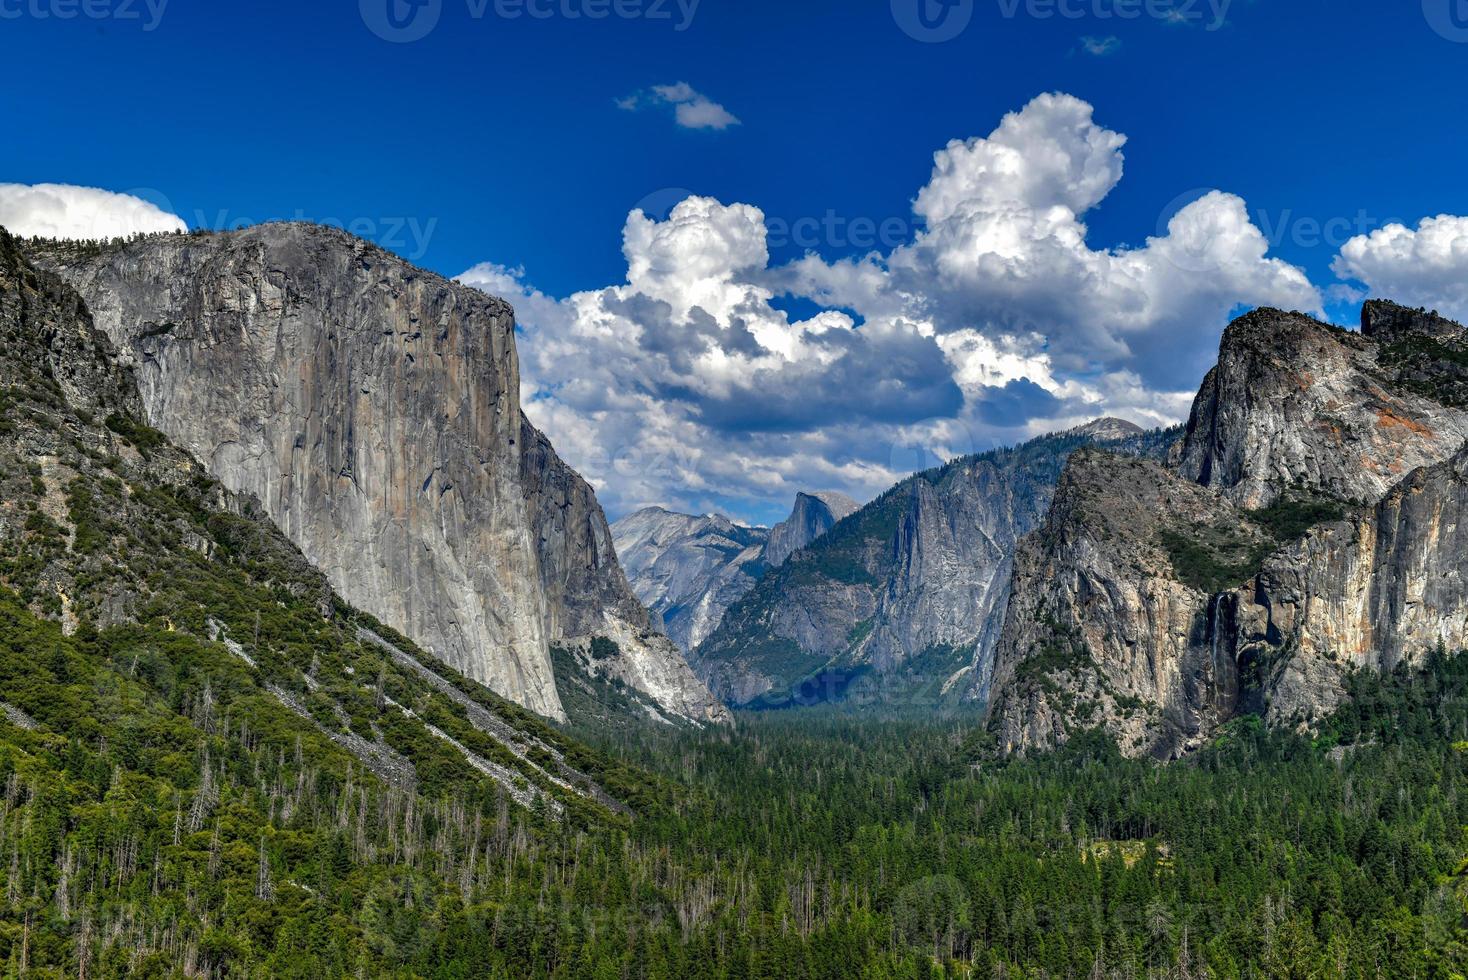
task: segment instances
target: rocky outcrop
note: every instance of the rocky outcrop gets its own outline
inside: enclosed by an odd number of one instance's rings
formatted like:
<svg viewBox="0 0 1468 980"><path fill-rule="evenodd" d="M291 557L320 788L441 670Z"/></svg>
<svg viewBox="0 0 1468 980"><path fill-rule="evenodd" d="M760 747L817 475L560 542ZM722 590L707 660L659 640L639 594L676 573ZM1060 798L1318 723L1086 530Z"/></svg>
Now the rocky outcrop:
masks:
<svg viewBox="0 0 1468 980"><path fill-rule="evenodd" d="M1190 482L1154 462L1086 450L1072 456L1042 530L1020 543L1006 621L995 659L991 716L1003 751L1039 751L1061 745L1076 728L1104 725L1127 753L1172 757L1191 747L1234 713L1239 695L1232 652L1216 622L1224 608L1210 593L1243 580L1272 541L1221 495Z"/></svg>
<svg viewBox="0 0 1468 980"><path fill-rule="evenodd" d="M1468 438L1468 411L1400 381L1394 339L1429 322L1433 332L1462 329L1427 315L1415 321L1386 312L1402 308L1368 304L1362 334L1352 333L1299 314L1261 308L1232 323L1223 335L1218 366L1209 373L1195 401L1177 468L1188 479L1217 489L1241 507L1264 507L1274 502L1289 487L1302 487L1345 500L1374 502L1413 469L1447 458ZM1383 329L1390 333L1385 344L1380 339Z"/></svg>
<svg viewBox="0 0 1468 980"><path fill-rule="evenodd" d="M522 478L548 614L548 632L554 642L575 655L580 671L598 678L617 681L650 697L660 720L688 719L700 723L729 721L728 711L692 672L682 651L654 626L647 610L634 593L618 561L613 534L589 484L557 456L548 439L525 420L522 424ZM610 639L615 645L614 656L591 656L593 639Z"/></svg>
<svg viewBox="0 0 1468 980"><path fill-rule="evenodd" d="M782 564L795 552L805 547L827 532L838 522L858 510L859 504L848 496L834 491L798 493L791 515L770 530L764 554L767 566L776 567Z"/></svg>
<svg viewBox="0 0 1468 980"><path fill-rule="evenodd" d="M678 514L659 508L646 508L625 516L611 527L616 549L636 594L649 608L669 638L685 650L692 650L717 626L727 608L751 588L765 568L764 554L769 529L739 525L720 515L694 516Z"/></svg>
<svg viewBox="0 0 1468 980"><path fill-rule="evenodd" d="M135 377L75 292L56 275L32 268L7 232L0 228L0 589L6 601L6 627L16 626L14 598L31 614L59 622L62 632L86 642L108 627L127 626L116 638L133 667L95 680L129 684L128 706L141 705L184 746L195 736L239 736L232 744L293 750L312 772L350 773L412 794L427 763L441 780L454 771L481 794L494 784L507 799L554 817L574 802L625 814L630 810L566 760L594 756L484 689L448 672L406 639L385 640L370 619L346 603L250 498L231 493L145 420ZM0 700L8 721L65 745L68 723L93 724L91 718L48 716L34 680L7 669L6 695L31 709ZM183 694L168 663L177 658L201 680L203 696ZM26 646L23 655L52 658L50 651ZM162 669L138 668L139 651ZM45 637L22 629L12 637Z"/></svg>
<svg viewBox="0 0 1468 980"><path fill-rule="evenodd" d="M562 717L548 647L609 631L634 638L648 632L645 616L618 569L607 526L592 492L521 415L513 312L505 302L423 271L368 243L329 228L276 223L229 234L155 237L100 251L37 247L35 255L73 283L137 376L148 420L199 459L231 490L259 498L267 512L348 600L408 635L448 664L545 716ZM650 662L625 664L629 676L684 674L668 712L693 717L719 713L671 645L650 644L626 653Z"/></svg>
<svg viewBox="0 0 1468 980"><path fill-rule="evenodd" d="M1417 663L1434 649L1468 649L1468 452L1467 447L1447 461L1414 471L1375 505L1315 529L1302 540L1269 559L1253 584L1235 597L1237 635L1233 641L1242 670L1259 692L1253 707L1276 725L1308 726L1327 715L1343 698L1345 673L1358 669L1388 671L1403 663Z"/></svg>
<svg viewBox="0 0 1468 980"><path fill-rule="evenodd" d="M1119 450L1154 454L1164 451L1177 433L1144 435L1133 425L1110 421L1038 439L1017 448L962 458L941 468L911 477L836 525L831 531L766 574L750 593L728 610L718 630L693 653L694 667L716 693L732 703L788 704L858 696L889 705L983 697L1008 593L1011 563L1016 543L1043 519L1065 459L1073 450L1096 441L1095 433L1121 437L1108 442Z"/></svg>
<svg viewBox="0 0 1468 980"><path fill-rule="evenodd" d="M1198 745L1240 711L1258 712L1274 725L1309 725L1338 705L1350 668L1385 669L1468 641L1468 607L1462 582L1468 553L1460 533L1468 417L1455 380L1467 360L1462 329L1427 312L1376 302L1365 305L1362 334L1350 333L1298 315L1263 309L1232 323L1194 406L1186 435L1167 468L1091 453L1075 455L1042 530L1021 545L996 666L989 720L1003 750L1025 752L1053 748L1081 729L1101 727L1129 753L1173 757Z"/></svg>

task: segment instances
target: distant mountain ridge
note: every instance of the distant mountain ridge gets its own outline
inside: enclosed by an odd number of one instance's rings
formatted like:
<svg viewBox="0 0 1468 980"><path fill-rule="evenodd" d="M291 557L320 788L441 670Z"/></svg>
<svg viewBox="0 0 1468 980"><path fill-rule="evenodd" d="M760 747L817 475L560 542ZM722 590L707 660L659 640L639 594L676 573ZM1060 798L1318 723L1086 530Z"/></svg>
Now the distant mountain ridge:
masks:
<svg viewBox="0 0 1468 980"><path fill-rule="evenodd" d="M865 696L891 703L906 699L977 700L986 693L991 655L1002 621L1014 544L1042 520L1067 455L1082 446L1104 441L1119 451L1164 456L1181 430L1149 433L1124 420L1101 419L1066 433L1041 437L1015 448L966 457L907 479L835 525L832 530L766 574L748 594L729 609L719 627L690 657L697 673L729 704L777 706L848 697L852 683L860 682Z"/></svg>
<svg viewBox="0 0 1468 980"><path fill-rule="evenodd" d="M855 501L837 491L798 492L791 516L773 528L737 524L721 515L696 516L677 514L659 507L645 508L623 518L612 526L613 540L634 591L660 621L665 632L685 651L693 649L717 627L726 609L752 587L768 568L782 564L790 554L810 543L858 507Z"/></svg>
<svg viewBox="0 0 1468 980"><path fill-rule="evenodd" d="M771 529L764 554L766 565L771 568L780 566L795 552L805 547L830 530L838 522L856 511L860 505L847 495L832 491L798 492L791 516Z"/></svg>

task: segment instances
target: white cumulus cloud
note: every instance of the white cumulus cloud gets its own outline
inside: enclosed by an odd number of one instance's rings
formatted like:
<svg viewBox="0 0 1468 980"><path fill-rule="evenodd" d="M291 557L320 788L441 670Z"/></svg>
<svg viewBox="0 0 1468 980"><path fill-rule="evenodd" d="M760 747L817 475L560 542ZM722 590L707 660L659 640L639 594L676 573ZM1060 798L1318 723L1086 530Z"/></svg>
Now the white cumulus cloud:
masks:
<svg viewBox="0 0 1468 980"><path fill-rule="evenodd" d="M1400 224L1390 224L1369 234L1353 238L1343 246L1332 267L1338 276L1366 284L1369 294L1410 305L1433 308L1455 320L1468 323L1468 217L1445 215L1422 219L1415 230Z"/></svg>
<svg viewBox="0 0 1468 980"><path fill-rule="evenodd" d="M984 137L955 141L935 154L932 176L913 198L918 230L894 250L831 262L814 252L788 264L771 266L765 215L754 205L690 196L661 221L634 210L623 231L626 282L557 299L534 290L521 271L486 263L460 278L515 302L524 333L520 345L525 410L600 491L613 516L652 502L696 513L719 509L745 519L778 519L796 490L832 488L868 499L916 467L1112 414L1155 425L1181 419L1230 315L1244 305L1319 310L1321 296L1299 269L1268 255L1268 243L1237 196L1213 192L1181 209L1162 233L1133 248L1092 246L1083 218L1122 180L1124 136L1095 124L1090 104L1058 93L1037 98Z"/></svg>
<svg viewBox="0 0 1468 980"><path fill-rule="evenodd" d="M70 239L97 239L128 236L139 233L187 231L187 226L181 218L138 196L95 188L63 184L34 184L0 183L0 225L17 235Z"/></svg>

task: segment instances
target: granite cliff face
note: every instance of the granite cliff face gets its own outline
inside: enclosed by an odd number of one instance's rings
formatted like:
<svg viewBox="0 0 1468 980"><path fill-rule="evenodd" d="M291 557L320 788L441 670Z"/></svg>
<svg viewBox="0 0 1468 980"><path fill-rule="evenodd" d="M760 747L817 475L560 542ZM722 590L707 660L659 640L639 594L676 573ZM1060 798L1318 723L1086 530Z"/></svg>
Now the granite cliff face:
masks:
<svg viewBox="0 0 1468 980"><path fill-rule="evenodd" d="M1468 439L1468 413L1426 386L1399 377L1409 361L1437 376L1442 366L1411 355L1403 336L1429 341L1435 331L1459 329L1443 319L1378 302L1365 307L1362 333L1351 333L1299 314L1260 309L1232 323L1224 335L1218 367L1209 373L1195 401L1177 471L1188 479L1216 489L1243 507L1271 505L1287 487L1303 486L1343 500L1374 502L1413 469L1448 457Z"/></svg>
<svg viewBox="0 0 1468 980"><path fill-rule="evenodd" d="M990 710L1001 750L1045 750L1063 743L1074 728L1104 725L1126 753L1174 756L1192 745L1235 712L1238 695L1236 669L1227 646L1220 650L1210 575L1225 580L1270 545L1270 539L1222 496L1182 478L1157 463L1087 450L1072 456L1043 528L1020 543L1002 637L996 651ZM1206 541L1207 555L1181 573L1175 565L1193 557L1179 551L1182 542Z"/></svg>
<svg viewBox="0 0 1468 980"><path fill-rule="evenodd" d="M229 234L155 237L98 252L38 246L35 257L73 283L137 377L147 419L206 465L230 491L257 496L272 519L350 602L400 630L455 668L543 715L563 718L548 647L614 633L628 644L616 669L634 683L646 680L669 713L699 719L722 715L671 645L652 634L616 563L608 528L590 487L563 464L521 413L513 312L503 301L415 268L381 249L330 228L276 223Z"/></svg>
<svg viewBox="0 0 1468 980"><path fill-rule="evenodd" d="M826 491L811 493L798 493L791 515L771 529L763 558L769 567L779 567L795 552L805 547L830 530L837 523L857 510L860 504L840 492Z"/></svg>
<svg viewBox="0 0 1468 980"><path fill-rule="evenodd" d="M496 784L508 801L556 814L587 805L623 813L628 809L567 760L573 744L522 710L438 666L427 654L348 605L266 516L256 500L229 492L194 459L145 424L136 378L79 298L58 276L32 268L10 236L0 228L0 592L10 623L18 607L59 623L61 633L91 643L101 629L124 626L105 647L133 668L112 675L112 685L133 684L116 703L126 717L136 710L156 725L171 703L181 713L149 731L168 731L168 739L187 739L190 723L221 738L230 728L240 732L237 750L249 744L295 753L317 771L345 771L349 761L358 777L411 792L427 772ZM38 727L12 700L35 710L39 690L28 676L7 669L4 715ZM65 728L53 726L47 736L65 744ZM26 657L50 655L26 646Z"/></svg>
<svg viewBox="0 0 1468 980"><path fill-rule="evenodd" d="M1342 700L1344 673L1354 669L1388 671L1403 663L1417 663L1433 649L1468 649L1468 452L1463 449L1447 461L1415 470L1374 506L1355 510L1340 521L1325 524L1268 560L1251 586L1228 598L1234 607L1232 640L1241 669L1259 693L1252 707L1273 724L1307 727L1327 715Z"/></svg>
<svg viewBox="0 0 1468 980"><path fill-rule="evenodd" d="M695 669L721 697L734 704L800 704L839 698L859 698L893 706L982 697L987 690L991 657L1008 594L1011 561L1016 543L1042 520L1067 455L1101 436L1120 451L1158 454L1177 434L1144 434L1131 424L1105 420L1071 432L1037 439L1018 448L967 457L909 479L863 507L765 577L728 611L718 629L692 654Z"/></svg>
<svg viewBox="0 0 1468 980"><path fill-rule="evenodd" d="M625 516L611 527L616 549L637 595L658 619L665 633L685 651L694 648L716 627L727 608L751 588L765 568L764 553L769 534L768 528L740 526L719 515L695 516L678 514L659 508L647 508Z"/></svg>
<svg viewBox="0 0 1468 980"><path fill-rule="evenodd" d="M1465 336L1461 328L1431 314L1379 302L1366 304L1360 335L1271 309L1257 311L1230 325L1170 467L1146 465L1098 452L1075 456L1042 530L1021 545L1004 632L998 647L990 715L1001 749L1020 752L1052 748L1080 729L1103 726L1128 753L1173 757L1193 748L1241 711L1258 712L1273 724L1308 725L1338 704L1348 668L1386 669L1443 645L1464 646L1468 608L1461 580L1468 557L1459 533L1468 420L1463 389Z"/></svg>

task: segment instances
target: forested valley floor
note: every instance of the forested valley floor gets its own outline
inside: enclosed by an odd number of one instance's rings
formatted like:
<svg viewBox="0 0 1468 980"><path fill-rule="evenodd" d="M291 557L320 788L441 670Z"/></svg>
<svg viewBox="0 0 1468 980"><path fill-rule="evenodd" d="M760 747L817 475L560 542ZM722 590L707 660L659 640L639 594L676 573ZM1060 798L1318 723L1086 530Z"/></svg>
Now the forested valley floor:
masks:
<svg viewBox="0 0 1468 980"><path fill-rule="evenodd" d="M546 978L981 977L1452 977L1468 969L1464 927L1468 808L1468 656L1434 655L1423 672L1356 679L1353 700L1317 736L1271 733L1247 718L1194 757L1168 765L1124 759L1100 738L1080 738L1058 754L1027 761L996 762L976 717L873 721L831 710L740 715L736 729L690 733L623 728L600 740L601 773L637 814L527 811L490 787L448 781L408 794L374 784L342 757L312 761L313 742L235 681L227 656L179 634L133 628L69 636L0 596L0 879L0 961L9 976L382 976Z"/></svg>

